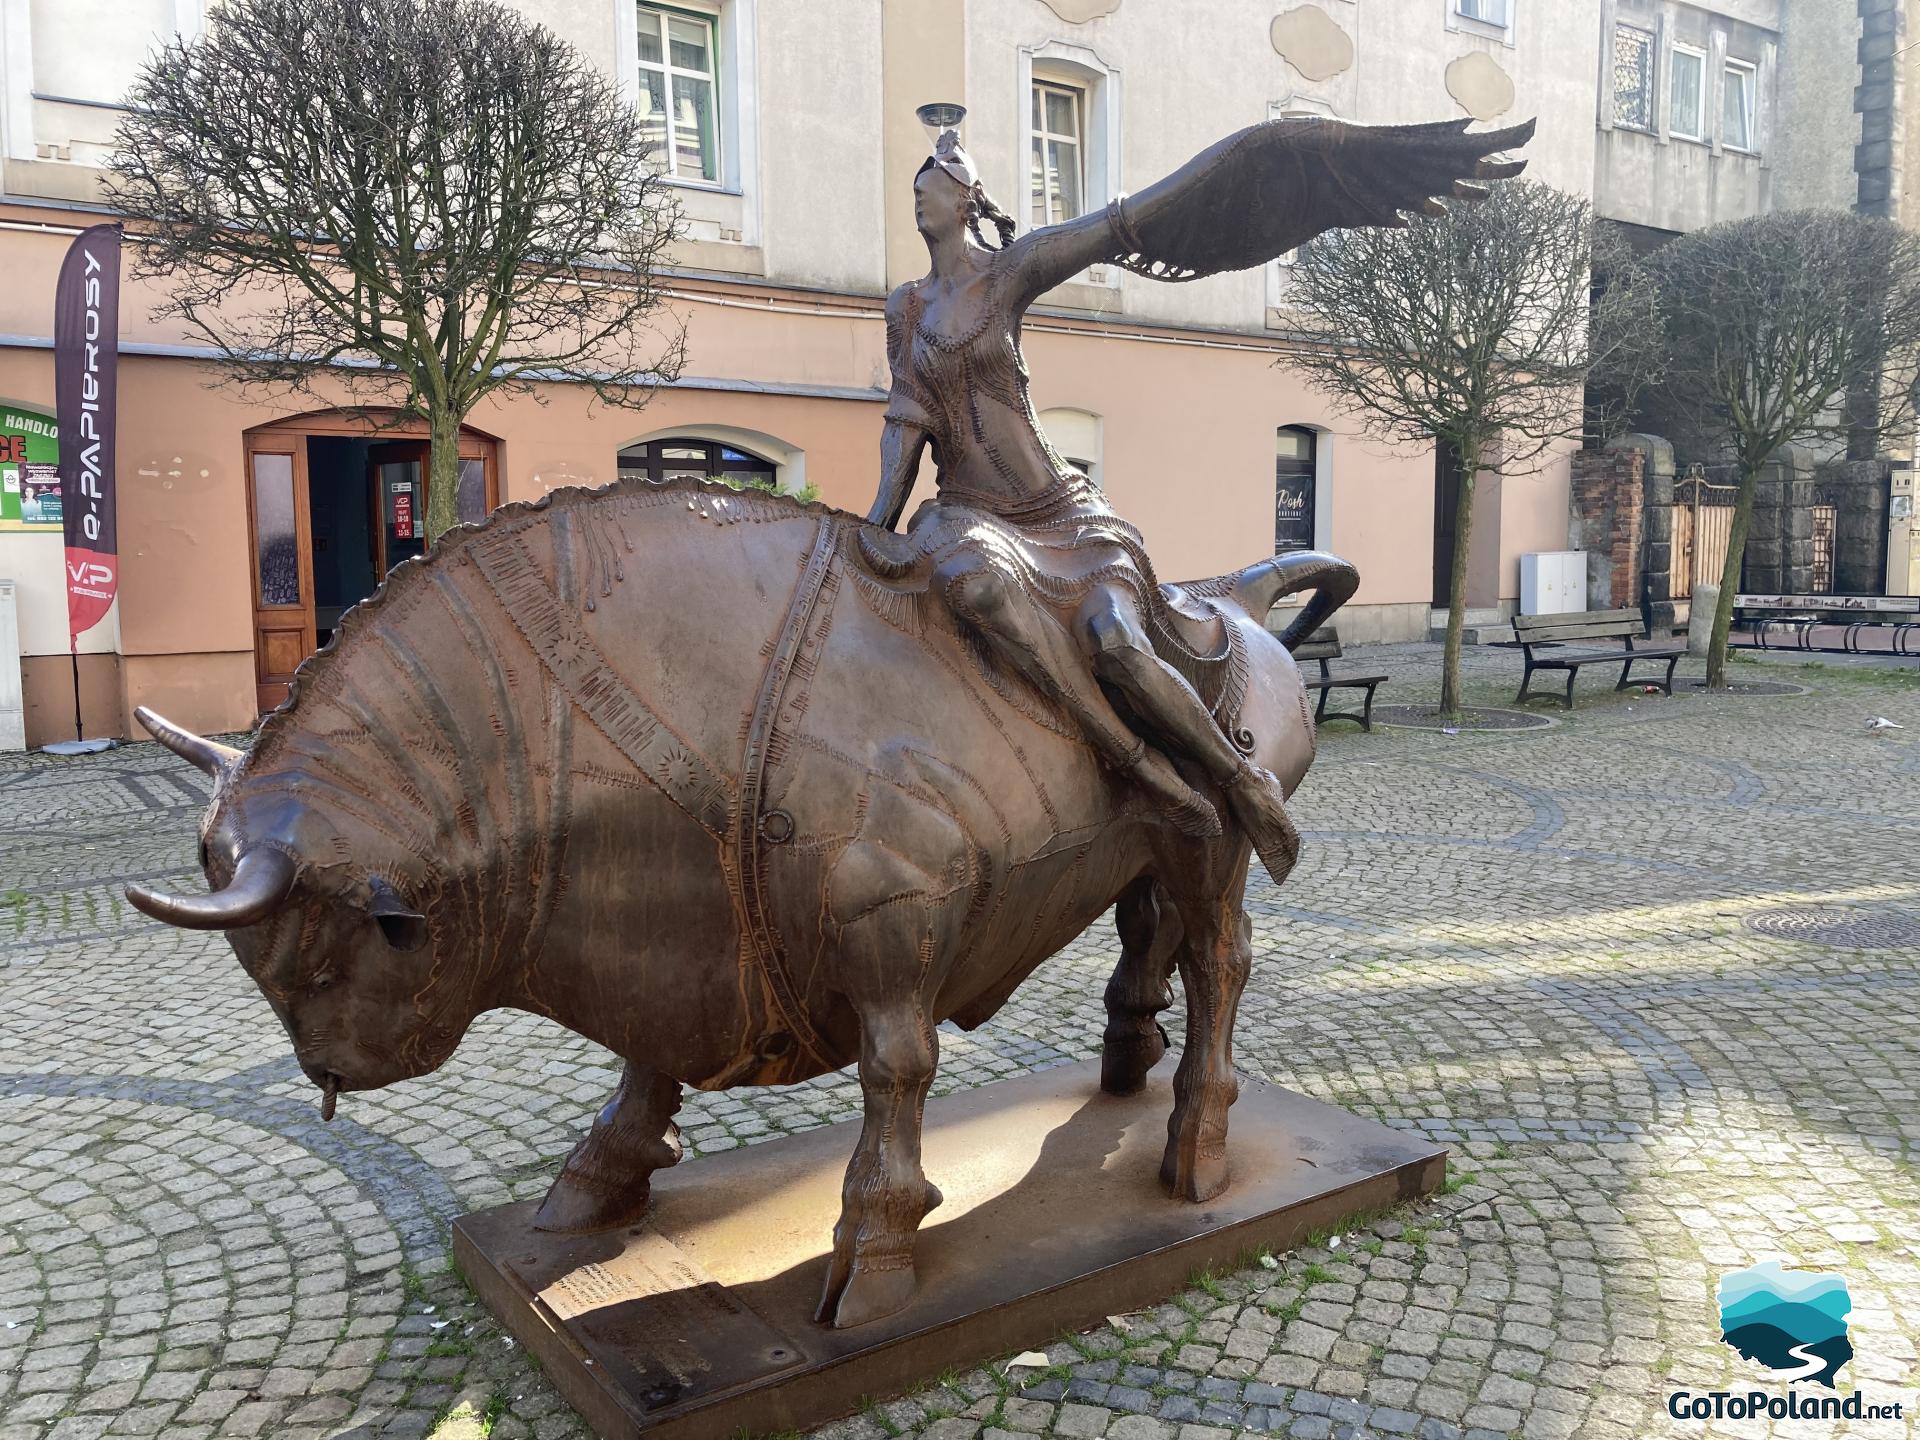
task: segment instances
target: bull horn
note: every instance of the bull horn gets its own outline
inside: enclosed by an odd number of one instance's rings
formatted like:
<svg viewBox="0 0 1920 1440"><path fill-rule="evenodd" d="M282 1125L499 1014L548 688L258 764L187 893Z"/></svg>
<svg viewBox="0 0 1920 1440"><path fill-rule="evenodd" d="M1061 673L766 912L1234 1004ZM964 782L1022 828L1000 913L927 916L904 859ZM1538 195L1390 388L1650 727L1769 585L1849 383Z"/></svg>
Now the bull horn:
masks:
<svg viewBox="0 0 1920 1440"><path fill-rule="evenodd" d="M180 928L202 930L243 928L265 919L289 897L296 877L296 865L290 857L275 848L253 848L242 854L227 887L205 896L178 897L150 890L138 884L127 885L124 895L131 904L149 916Z"/></svg>
<svg viewBox="0 0 1920 1440"><path fill-rule="evenodd" d="M209 775L218 776L242 758L243 752L207 739L176 725L143 705L135 709L135 718L163 746Z"/></svg>

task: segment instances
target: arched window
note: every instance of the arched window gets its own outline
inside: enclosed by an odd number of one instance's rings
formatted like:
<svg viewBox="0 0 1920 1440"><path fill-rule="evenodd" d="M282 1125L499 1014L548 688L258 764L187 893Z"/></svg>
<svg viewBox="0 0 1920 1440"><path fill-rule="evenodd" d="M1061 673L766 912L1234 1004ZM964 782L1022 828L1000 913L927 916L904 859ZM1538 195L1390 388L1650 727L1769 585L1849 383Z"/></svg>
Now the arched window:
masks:
<svg viewBox="0 0 1920 1440"><path fill-rule="evenodd" d="M773 461L735 446L712 440L688 437L668 437L628 446L618 453L619 476L663 481L683 477L717 480L738 488L777 489L777 465Z"/></svg>
<svg viewBox="0 0 1920 1440"><path fill-rule="evenodd" d="M1274 553L1311 549L1315 546L1316 532L1318 464L1318 436L1314 430L1301 426L1281 426L1276 433L1275 506L1275 530Z"/></svg>

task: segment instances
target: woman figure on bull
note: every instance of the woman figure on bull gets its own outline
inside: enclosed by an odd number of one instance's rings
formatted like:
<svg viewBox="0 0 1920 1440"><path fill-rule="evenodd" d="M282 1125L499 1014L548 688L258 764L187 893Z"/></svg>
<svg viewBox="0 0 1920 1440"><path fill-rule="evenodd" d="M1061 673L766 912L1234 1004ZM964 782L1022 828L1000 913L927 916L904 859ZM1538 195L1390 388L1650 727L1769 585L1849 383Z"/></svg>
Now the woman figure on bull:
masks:
<svg viewBox="0 0 1920 1440"><path fill-rule="evenodd" d="M1292 867L1299 845L1277 778L1247 761L1193 682L1207 659L1184 644L1136 529L1114 512L1097 486L1064 461L1042 434L1030 401L1019 332L1025 312L1040 295L1095 263L1114 263L1152 278L1175 281L1262 264L1334 226L1399 225L1401 210L1436 212L1440 194L1474 199L1486 193L1465 178L1505 178L1524 166L1484 158L1525 142L1532 125L1469 136L1463 122L1369 128L1323 119L1288 119L1253 126L1218 143L1157 184L1080 218L1015 236L1015 224L987 195L955 129L945 129L915 179L915 221L932 257L929 275L895 289L886 308L892 387L882 440L882 476L869 520L890 530L897 524L929 444L937 467L938 493L910 522L912 551L933 560L933 588L1003 661L1061 706L1103 757L1159 803L1172 823L1193 835L1218 834L1222 823L1213 805L1181 777L1164 750L1194 761L1225 795L1233 815L1276 882Z"/></svg>

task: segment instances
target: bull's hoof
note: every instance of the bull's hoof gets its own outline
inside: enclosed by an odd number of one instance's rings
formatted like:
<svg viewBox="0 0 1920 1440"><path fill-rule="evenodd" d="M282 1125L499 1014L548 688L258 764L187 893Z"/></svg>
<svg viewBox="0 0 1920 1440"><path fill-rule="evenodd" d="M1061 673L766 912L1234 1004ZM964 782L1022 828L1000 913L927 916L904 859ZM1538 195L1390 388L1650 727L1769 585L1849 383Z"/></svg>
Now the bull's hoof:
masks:
<svg viewBox="0 0 1920 1440"><path fill-rule="evenodd" d="M1165 1029L1156 1024L1145 1033L1109 1030L1103 1039L1101 1085L1102 1091L1115 1096L1135 1095L1144 1088L1149 1074L1169 1049Z"/></svg>
<svg viewBox="0 0 1920 1440"><path fill-rule="evenodd" d="M815 1317L818 1322L839 1330L867 1324L897 1313L911 1301L916 1287L915 1272L911 1264L879 1269L865 1269L857 1262L837 1285L842 1268L836 1257L830 1268L828 1283Z"/></svg>
<svg viewBox="0 0 1920 1440"><path fill-rule="evenodd" d="M534 1228L552 1233L581 1234L634 1225L646 1215L650 1200L650 1182L645 1178L620 1184L611 1184L564 1171L551 1187L535 1217Z"/></svg>
<svg viewBox="0 0 1920 1440"><path fill-rule="evenodd" d="M1189 1154L1176 1141L1168 1146L1161 1170L1162 1181L1176 1198L1195 1203L1202 1203L1216 1198L1228 1188L1230 1178L1225 1148L1204 1148Z"/></svg>

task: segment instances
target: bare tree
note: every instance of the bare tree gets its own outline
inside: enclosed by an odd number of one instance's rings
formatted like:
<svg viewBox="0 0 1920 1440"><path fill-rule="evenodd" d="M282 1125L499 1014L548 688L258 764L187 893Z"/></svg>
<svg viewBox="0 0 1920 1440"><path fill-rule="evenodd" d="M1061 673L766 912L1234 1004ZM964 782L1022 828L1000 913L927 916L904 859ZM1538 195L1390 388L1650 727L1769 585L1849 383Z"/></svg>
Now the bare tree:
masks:
<svg viewBox="0 0 1920 1440"><path fill-rule="evenodd" d="M1783 212L1717 226L1674 239L1649 262L1659 290L1668 360L1661 408L1680 421L1692 441L1733 461L1740 480L1712 627L1707 676L1709 688L1724 687L1728 637L1743 566L1757 476L1789 442L1827 439L1869 448L1879 437L1913 422L1916 379L1920 379L1920 238L1890 221L1842 211Z"/></svg>
<svg viewBox="0 0 1920 1440"><path fill-rule="evenodd" d="M493 0L230 0L211 13L204 37L169 41L132 85L107 198L133 220L139 271L168 282L163 310L212 343L236 379L311 392L323 376L364 403L389 403L429 424L432 441L426 519L430 538L456 523L458 427L486 395L533 392L538 381L581 382L607 403L636 406L680 366L684 336L661 302L653 271L678 229L635 108L566 42Z"/></svg>
<svg viewBox="0 0 1920 1440"><path fill-rule="evenodd" d="M1301 249L1287 301L1309 344L1284 360L1356 417L1366 431L1390 443L1443 445L1461 466L1440 703L1441 713L1456 716L1461 705L1460 656L1476 476L1491 464L1510 475L1586 427L1607 430L1645 379L1652 313L1648 288L1609 231L1596 232L1586 200L1530 181L1497 182L1483 201L1404 221L1401 227L1329 231ZM1617 378L1583 415L1583 382L1598 367ZM1609 278L1597 292L1591 279L1597 270Z"/></svg>

